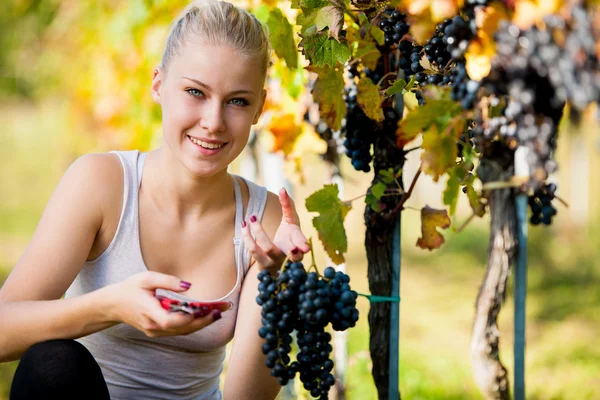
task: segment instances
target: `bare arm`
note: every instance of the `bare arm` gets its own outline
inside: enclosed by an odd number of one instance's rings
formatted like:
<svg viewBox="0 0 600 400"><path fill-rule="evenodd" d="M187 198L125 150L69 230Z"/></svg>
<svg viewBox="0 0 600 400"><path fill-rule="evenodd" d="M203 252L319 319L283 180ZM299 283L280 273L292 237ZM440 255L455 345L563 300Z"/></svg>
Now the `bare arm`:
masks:
<svg viewBox="0 0 600 400"><path fill-rule="evenodd" d="M240 299L233 346L224 387L224 400L241 399L274 399L277 395L281 388L277 381L270 373L270 369L265 366L266 357L262 352L262 345L264 341L258 334L258 329L262 326L261 308L255 301L258 291L258 281L257 276L261 268L279 267L286 254L290 255L292 259L301 259L303 253L309 250L306 240L299 230L297 218L292 202L284 199L280 205L276 196L270 194L262 223L250 224L256 236L256 243L260 248L253 249L249 245L249 228L244 229L245 242L254 258L257 262L251 267L244 280ZM300 250L294 255L289 253L294 249ZM273 242L268 238L275 238ZM264 226L264 231L260 226Z"/></svg>
<svg viewBox="0 0 600 400"><path fill-rule="evenodd" d="M92 154L81 157L70 166L51 197L28 246L0 291L0 362L18 358L30 345L43 340L61 337L66 338L78 337L112 325L102 313L102 299L95 295L87 295L77 299L59 300L80 270L88 255L103 221L103 212L100 205L110 193L99 188L98 182L106 182L115 166L109 155Z"/></svg>

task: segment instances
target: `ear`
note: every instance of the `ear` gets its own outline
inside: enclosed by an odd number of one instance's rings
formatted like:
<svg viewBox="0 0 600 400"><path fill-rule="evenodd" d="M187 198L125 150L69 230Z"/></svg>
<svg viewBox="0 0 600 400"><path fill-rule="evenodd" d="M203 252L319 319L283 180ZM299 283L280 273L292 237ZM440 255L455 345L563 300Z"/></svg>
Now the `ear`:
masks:
<svg viewBox="0 0 600 400"><path fill-rule="evenodd" d="M162 67L158 67L154 70L153 74L151 88L151 92L153 100L158 104L161 104L161 94L160 90L164 79L164 74L161 68Z"/></svg>
<svg viewBox="0 0 600 400"><path fill-rule="evenodd" d="M255 115L252 123L253 125L257 123L259 119L262 114L264 108L267 92L264 88L262 91L262 94L260 104Z"/></svg>

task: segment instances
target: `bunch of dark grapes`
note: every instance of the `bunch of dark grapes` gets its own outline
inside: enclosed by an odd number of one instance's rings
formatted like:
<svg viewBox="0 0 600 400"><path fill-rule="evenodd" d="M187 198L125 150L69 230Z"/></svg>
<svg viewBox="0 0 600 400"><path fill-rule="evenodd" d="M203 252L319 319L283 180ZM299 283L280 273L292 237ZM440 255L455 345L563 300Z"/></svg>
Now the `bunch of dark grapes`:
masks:
<svg viewBox="0 0 600 400"><path fill-rule="evenodd" d="M314 397L327 400L329 389L335 384L335 378L331 372L334 366L331 356L331 335L324 330L331 323L333 330L341 331L356 325L359 315L356 305L357 293L351 289L349 276L330 267L326 268L322 276L315 272L307 273L301 262L288 262L275 279L265 270L259 273L259 294L255 301L262 307L262 326L257 333L265 340L261 350L266 356L266 366L271 369L271 374L278 379L280 385L285 385L298 374L305 388ZM297 331L298 352L295 361L291 361L292 340L291 333Z"/></svg>
<svg viewBox="0 0 600 400"><path fill-rule="evenodd" d="M451 98L456 101L459 101L463 109L472 109L477 99L477 92L479 88L479 82L471 79L468 74L464 60L454 64L449 75L444 76L444 82L448 82L451 87Z"/></svg>
<svg viewBox="0 0 600 400"><path fill-rule="evenodd" d="M406 21L406 16L401 12L392 8L386 8L382 14L379 24L380 29L384 32L384 44L389 47L399 43L404 35L408 34L410 25Z"/></svg>
<svg viewBox="0 0 600 400"><path fill-rule="evenodd" d="M447 45L447 50L453 59L457 60L461 59L466 51L470 41L473 38L476 31L476 27L472 27L468 20L459 15L455 15L444 28L443 42Z"/></svg>
<svg viewBox="0 0 600 400"><path fill-rule="evenodd" d="M433 35L426 43L424 47L424 52L428 61L442 71L451 60L451 55L447 50L444 38L445 36L445 29L451 24L452 20L447 19L437 25L436 29ZM433 84L437 84L443 81L443 75L439 74L433 74L428 77L428 83Z"/></svg>
<svg viewBox="0 0 600 400"><path fill-rule="evenodd" d="M557 168L552 155L556 146L557 127L567 100L571 105L571 110L581 111L590 103L600 100L600 71L595 53L594 32L584 8L574 7L570 21L555 15L545 18L545 30L534 26L524 32L513 24L504 24L496 34L497 56L493 61L491 73L482 83L486 91L490 91L497 101L505 101L506 105L502 114L483 122L475 131L477 136L482 134L482 141L501 137L513 146L519 145L529 148L528 160L532 174L532 184L535 189Z"/></svg>
<svg viewBox="0 0 600 400"><path fill-rule="evenodd" d="M347 113L342 128L345 135L345 139L343 143L346 150L346 154L351 160L352 166L358 171L369 172L372 159L371 148L374 138L373 133L373 128L374 122L368 118L357 102L357 88L353 86L346 90L344 97L347 107Z"/></svg>
<svg viewBox="0 0 600 400"><path fill-rule="evenodd" d="M542 223L546 225L550 225L552 221L552 217L556 215L557 211L555 207L552 205L552 201L555 197L555 193L557 188L555 184L551 183L542 186L534 191L533 195L529 196L528 201L532 214L530 221L532 225L538 225Z"/></svg>

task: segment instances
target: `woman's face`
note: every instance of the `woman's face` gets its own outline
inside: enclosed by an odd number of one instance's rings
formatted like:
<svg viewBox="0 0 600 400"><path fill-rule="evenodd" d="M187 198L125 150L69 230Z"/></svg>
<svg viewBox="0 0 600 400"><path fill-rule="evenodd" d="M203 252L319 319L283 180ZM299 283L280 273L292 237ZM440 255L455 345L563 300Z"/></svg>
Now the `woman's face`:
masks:
<svg viewBox="0 0 600 400"><path fill-rule="evenodd" d="M208 45L199 40L187 40L179 50L179 54L170 61L166 75L160 70L154 74L152 89L153 98L162 107L162 122L165 144L177 160L197 176L208 177L225 170L232 161L241 153L247 142L251 126L256 123L261 113L265 94L264 87L264 77L259 60L246 58L237 51L228 46L220 46Z"/></svg>

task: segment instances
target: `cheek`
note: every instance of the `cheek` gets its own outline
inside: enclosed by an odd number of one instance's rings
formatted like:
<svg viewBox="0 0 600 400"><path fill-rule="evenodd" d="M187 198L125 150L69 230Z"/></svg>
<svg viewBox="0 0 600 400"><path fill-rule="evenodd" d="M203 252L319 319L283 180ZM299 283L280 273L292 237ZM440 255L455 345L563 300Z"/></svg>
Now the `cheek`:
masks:
<svg viewBox="0 0 600 400"><path fill-rule="evenodd" d="M185 99L177 98L172 98L166 103L169 106L163 107L163 121L165 121L174 128L188 127L196 123L198 119L198 114L196 108L191 106Z"/></svg>

